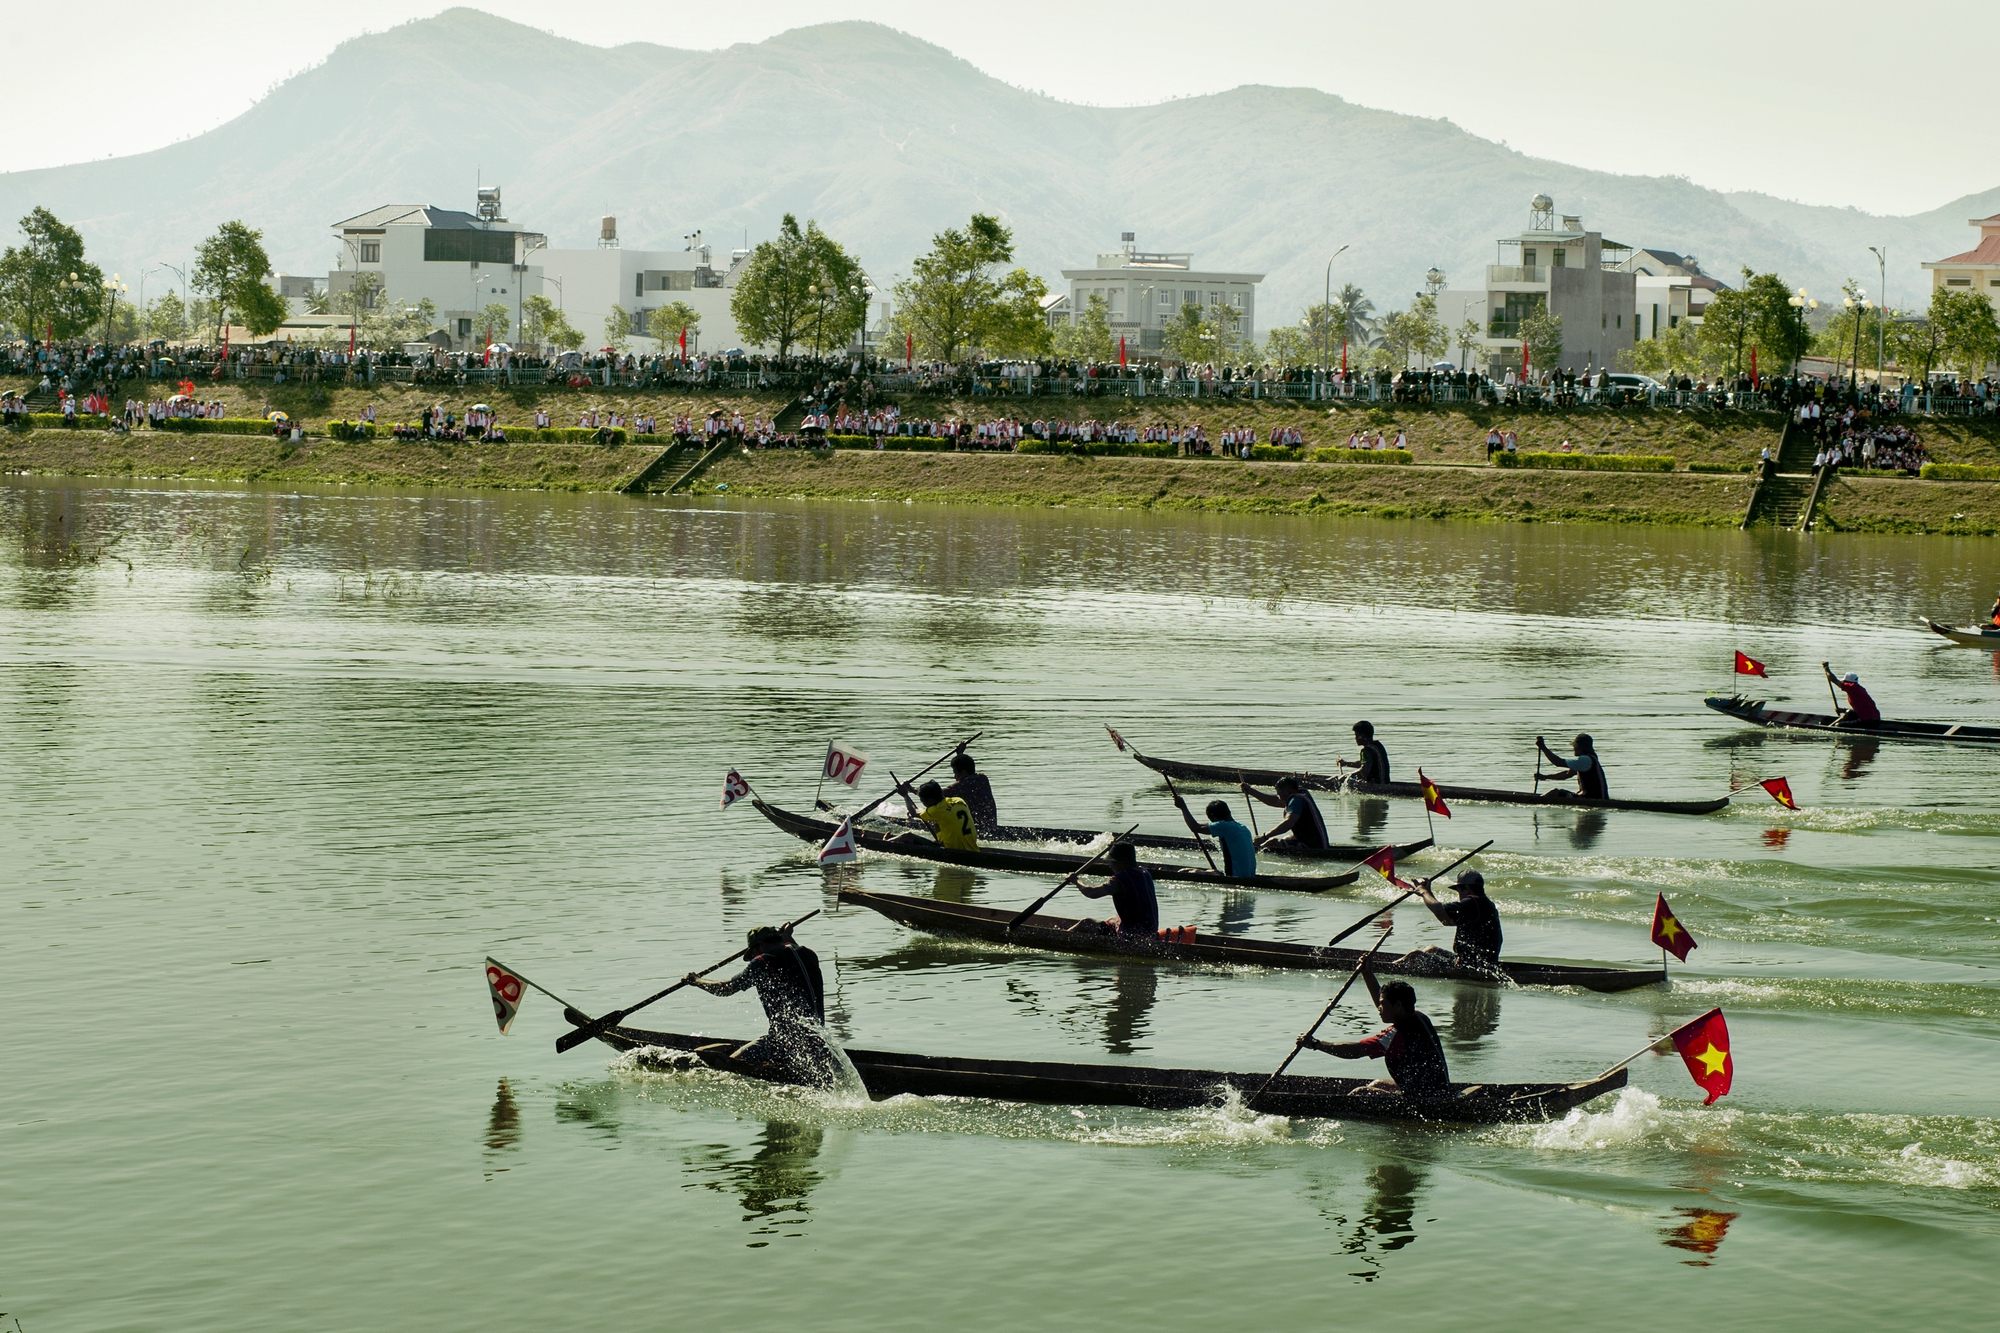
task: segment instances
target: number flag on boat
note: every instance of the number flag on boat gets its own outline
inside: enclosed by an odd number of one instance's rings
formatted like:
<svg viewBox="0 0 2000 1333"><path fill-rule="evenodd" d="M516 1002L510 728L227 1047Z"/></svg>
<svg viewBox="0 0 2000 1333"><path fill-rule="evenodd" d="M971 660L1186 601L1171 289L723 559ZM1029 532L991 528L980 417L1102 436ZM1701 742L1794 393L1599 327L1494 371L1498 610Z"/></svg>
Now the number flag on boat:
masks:
<svg viewBox="0 0 2000 1333"><path fill-rule="evenodd" d="M1116 729L1107 725L1106 729L1118 750L1122 753L1127 751L1129 747L1127 743Z"/></svg>
<svg viewBox="0 0 2000 1333"><path fill-rule="evenodd" d="M858 861L858 853L851 825L851 818L844 817L837 828L818 852L818 861L822 865L853 862Z"/></svg>
<svg viewBox="0 0 2000 1333"><path fill-rule="evenodd" d="M1708 1094L1703 1105L1708 1105L1729 1092L1733 1081L1733 1065L1727 1028L1721 1009L1715 1008L1668 1034L1682 1057L1692 1078Z"/></svg>
<svg viewBox="0 0 2000 1333"><path fill-rule="evenodd" d="M1420 767L1418 771L1420 792L1428 812L1450 819L1451 812L1441 796L1439 789L1435 783L1424 775Z"/></svg>
<svg viewBox="0 0 2000 1333"><path fill-rule="evenodd" d="M1678 960L1685 962L1689 952L1698 947L1691 935L1671 910L1664 895L1660 894L1657 898L1651 933L1652 942L1663 950L1673 953Z"/></svg>
<svg viewBox="0 0 2000 1333"><path fill-rule="evenodd" d="M1759 784L1779 803L1789 809L1798 809L1786 776L1760 780Z"/></svg>
<svg viewBox="0 0 2000 1333"><path fill-rule="evenodd" d="M1765 664L1748 656L1737 649L1734 655L1734 675L1749 675L1768 678Z"/></svg>
<svg viewBox="0 0 2000 1333"><path fill-rule="evenodd" d="M834 781L850 788L855 787L869 761L869 757L846 743L836 741L829 744L823 769L823 778Z"/></svg>
<svg viewBox="0 0 2000 1333"><path fill-rule="evenodd" d="M1394 855L1394 845L1387 845L1366 859L1363 864L1375 869L1391 883L1401 888L1408 888L1411 886L1395 874Z"/></svg>
<svg viewBox="0 0 2000 1333"><path fill-rule="evenodd" d="M508 1033L525 997L526 979L489 956L486 960L485 973L499 1030L503 1035Z"/></svg>
<svg viewBox="0 0 2000 1333"><path fill-rule="evenodd" d="M726 776L721 801L721 808L726 809L738 800L751 795L751 788L735 769L731 769Z"/></svg>

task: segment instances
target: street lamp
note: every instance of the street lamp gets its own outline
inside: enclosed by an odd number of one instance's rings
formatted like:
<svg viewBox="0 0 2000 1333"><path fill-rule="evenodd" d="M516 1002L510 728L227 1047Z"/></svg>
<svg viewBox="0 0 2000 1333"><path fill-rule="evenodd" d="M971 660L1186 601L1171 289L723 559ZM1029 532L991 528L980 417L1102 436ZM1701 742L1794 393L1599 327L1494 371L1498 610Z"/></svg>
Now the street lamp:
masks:
<svg viewBox="0 0 2000 1333"><path fill-rule="evenodd" d="M1788 304L1795 310L1802 327L1805 325L1809 312L1818 310L1819 303L1816 299L1810 298L1805 288L1801 287L1788 300ZM1795 357L1793 371L1796 376L1798 358Z"/></svg>
<svg viewBox="0 0 2000 1333"><path fill-rule="evenodd" d="M1329 369L1330 353L1331 298L1330 279L1332 263L1351 246L1344 244L1329 259L1326 267L1325 290L1323 306L1327 323L1323 329L1322 344L1322 371ZM1343 342L1345 347L1346 334L1345 323L1343 320Z"/></svg>
<svg viewBox="0 0 2000 1333"><path fill-rule="evenodd" d="M113 331L112 324L118 295L122 292L129 292L129 287L122 283L120 274L114 274L111 278L104 280L102 285L106 296L106 308L105 343L108 347L112 341Z"/></svg>
<svg viewBox="0 0 2000 1333"><path fill-rule="evenodd" d="M1864 312L1873 308L1873 303L1867 299L1863 290L1857 288L1854 294L1843 299L1843 306L1854 313L1855 325L1854 350L1850 365L1850 392L1856 391L1858 383L1858 350Z"/></svg>
<svg viewBox="0 0 2000 1333"><path fill-rule="evenodd" d="M1886 300L1886 247L1869 246L1870 251L1875 254L1878 260L1879 290L1883 293L1884 299L1881 314L1877 321L1878 342L1876 370L1876 384L1878 396L1881 389L1884 352L1885 327L1889 312Z"/></svg>

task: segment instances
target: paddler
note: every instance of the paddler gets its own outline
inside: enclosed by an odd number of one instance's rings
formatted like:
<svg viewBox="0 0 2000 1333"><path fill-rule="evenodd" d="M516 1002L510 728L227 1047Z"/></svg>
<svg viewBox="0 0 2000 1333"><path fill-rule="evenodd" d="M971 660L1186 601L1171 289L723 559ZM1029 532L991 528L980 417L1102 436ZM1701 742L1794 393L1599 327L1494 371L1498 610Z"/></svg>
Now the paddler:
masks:
<svg viewBox="0 0 2000 1333"><path fill-rule="evenodd" d="M950 766L955 779L943 789L945 797L962 799L970 809L977 835L996 836L999 825L995 800L988 777L976 771L974 758L962 748L953 755Z"/></svg>
<svg viewBox="0 0 2000 1333"><path fill-rule="evenodd" d="M1335 760L1340 769L1357 769L1352 781L1361 784L1385 784L1390 782L1390 766L1385 747L1376 739L1372 723L1364 720L1354 723L1353 732L1359 751L1358 761Z"/></svg>
<svg viewBox="0 0 2000 1333"><path fill-rule="evenodd" d="M1581 733L1571 742L1575 757L1564 759L1548 747L1543 737L1537 736L1536 741L1540 754L1566 772L1551 774L1537 773L1538 780L1560 782L1574 778L1578 784L1578 798L1593 800L1608 800L1608 786L1601 761L1596 754L1592 737ZM1565 792L1553 792L1552 795L1567 796Z"/></svg>
<svg viewBox="0 0 2000 1333"><path fill-rule="evenodd" d="M1996 595L1996 600L1989 614L1990 623L1995 629L2000 629L2000 595Z"/></svg>
<svg viewBox="0 0 2000 1333"><path fill-rule="evenodd" d="M1137 865L1136 849L1130 843L1118 842L1109 849L1108 858L1115 870L1096 886L1086 884L1080 875L1076 880L1079 890L1088 898L1111 897L1117 915L1099 924L1105 932L1153 937L1158 935L1159 917L1155 887L1150 872Z"/></svg>
<svg viewBox="0 0 2000 1333"><path fill-rule="evenodd" d="M736 1060L781 1067L793 1081L824 1085L832 1082L836 1062L829 1049L825 1031L823 975L816 954L775 927L763 926L748 932L747 964L733 979L713 982L691 972L685 979L688 985L718 996L729 996L754 987L770 1023L766 1036L737 1048L731 1055Z"/></svg>
<svg viewBox="0 0 2000 1333"><path fill-rule="evenodd" d="M1851 672L1842 677L1836 677L1828 664L1823 663L1823 668L1830 683L1838 687L1847 698L1847 707L1838 714L1835 720L1836 725L1876 723L1882 719L1879 708L1868 693L1861 685L1857 674Z"/></svg>
<svg viewBox="0 0 2000 1333"><path fill-rule="evenodd" d="M1255 846L1267 850L1282 840L1286 849L1299 852L1321 852L1330 844L1323 818L1313 798L1295 775L1285 775L1275 783L1275 795L1266 795L1246 783L1239 783L1239 789L1244 796L1286 810L1286 817L1258 840Z"/></svg>
<svg viewBox="0 0 2000 1333"><path fill-rule="evenodd" d="M1224 874L1231 878L1250 878L1256 875L1256 846L1251 830L1233 818L1227 803L1219 799L1209 802L1205 809L1208 822L1204 824L1194 819L1185 801L1176 792L1174 800L1191 832L1199 836L1206 833L1215 836L1222 846L1224 857Z"/></svg>
<svg viewBox="0 0 2000 1333"><path fill-rule="evenodd" d="M1379 986L1370 966L1364 963L1360 972L1386 1026L1375 1035L1359 1041L1334 1043L1301 1036L1302 1045L1343 1059L1382 1058L1390 1078L1375 1080L1368 1085L1368 1091L1397 1092L1416 1097L1445 1095L1449 1090L1449 1072L1441 1043L1429 1017L1417 1009L1415 992L1409 984L1398 980Z"/></svg>
<svg viewBox="0 0 2000 1333"><path fill-rule="evenodd" d="M979 846L975 820L966 799L955 796L947 796L939 783L932 779L922 784L915 794L923 809L914 816L931 828L941 846L955 850L977 850ZM906 783L901 789L907 803L910 793ZM898 838L921 838L918 834L910 833Z"/></svg>
<svg viewBox="0 0 2000 1333"><path fill-rule="evenodd" d="M1496 968L1503 941L1503 933L1497 909L1486 893L1482 874L1476 871L1465 871L1453 884L1459 899L1453 903L1441 902L1432 890L1430 880L1419 881L1415 891L1439 922L1456 928L1451 952L1433 947L1404 957L1407 962L1426 956L1441 963L1481 972L1493 972Z"/></svg>

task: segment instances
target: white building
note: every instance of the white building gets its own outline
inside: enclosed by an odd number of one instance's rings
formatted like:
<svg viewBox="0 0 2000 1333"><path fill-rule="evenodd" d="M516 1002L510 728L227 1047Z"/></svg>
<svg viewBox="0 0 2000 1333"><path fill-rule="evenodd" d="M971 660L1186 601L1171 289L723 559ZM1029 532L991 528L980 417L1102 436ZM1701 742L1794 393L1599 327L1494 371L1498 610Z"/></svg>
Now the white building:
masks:
<svg viewBox="0 0 2000 1333"><path fill-rule="evenodd" d="M585 347L602 347L606 320L615 304L627 314L636 350L651 352L677 350L679 328L656 327L655 312L678 301L700 314L699 324L688 330L688 353L728 351L742 345L729 308L733 290L747 263L749 250L732 251L725 267L717 267L713 250L693 233L685 250L626 250L618 244L615 218L604 218L598 247L590 249L544 249L535 253L551 298L557 301L569 323L585 336Z"/></svg>
<svg viewBox="0 0 2000 1333"><path fill-rule="evenodd" d="M1156 357L1161 353L1163 331L1185 305L1231 308L1237 314L1239 338L1246 344L1255 344L1255 291L1265 274L1194 270L1191 253L1152 253L1136 251L1134 233L1123 233L1121 250L1097 255L1094 268L1062 270L1071 285L1067 312L1052 307L1047 314L1053 324L1081 318L1094 295L1105 299L1112 336L1127 338L1129 354Z"/></svg>
<svg viewBox="0 0 2000 1333"><path fill-rule="evenodd" d="M1921 267L1932 272L1934 288L1972 290L1980 292L1996 305L2000 307L2000 213L1988 218L1969 220L1968 225L1979 229L1980 241L1974 249L1941 260L1924 262Z"/></svg>
<svg viewBox="0 0 2000 1333"><path fill-rule="evenodd" d="M453 348L468 350L475 340L479 313L489 305L504 304L513 310L507 337L518 334L521 304L528 297L542 294L541 250L547 239L501 217L500 189L481 188L476 214L423 205L386 205L333 225L341 244L338 268L327 275L330 296L350 290L358 274L378 274L382 280L382 299L403 305L429 299Z"/></svg>
<svg viewBox="0 0 2000 1333"><path fill-rule="evenodd" d="M1498 240L1498 263L1488 266L1482 287L1440 291L1437 312L1448 331L1456 331L1465 319L1475 319L1485 327L1477 343L1489 372L1497 375L1522 364L1521 321L1541 306L1562 319L1563 349L1556 365L1533 369L1615 368L1617 354L1632 347L1637 335L1636 276L1622 268L1632 249L1585 229L1579 216L1563 216L1558 227L1553 200L1540 194L1531 203L1530 229Z"/></svg>
<svg viewBox="0 0 2000 1333"><path fill-rule="evenodd" d="M1634 252L1619 267L1635 276L1635 338L1653 339L1687 321L1699 326L1712 297L1727 285L1702 273L1695 256L1646 247Z"/></svg>

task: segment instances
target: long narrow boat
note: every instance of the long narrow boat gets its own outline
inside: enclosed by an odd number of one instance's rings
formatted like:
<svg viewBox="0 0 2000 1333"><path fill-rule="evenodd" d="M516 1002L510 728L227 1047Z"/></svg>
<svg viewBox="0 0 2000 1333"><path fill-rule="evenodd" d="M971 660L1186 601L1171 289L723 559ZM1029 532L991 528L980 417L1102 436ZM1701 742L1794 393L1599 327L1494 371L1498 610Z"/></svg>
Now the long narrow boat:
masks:
<svg viewBox="0 0 2000 1333"><path fill-rule="evenodd" d="M852 830L858 848L877 853L982 869L1062 876L1071 873L1090 859L1086 854L1036 851L997 847L963 850L949 849L926 837L910 833L892 834L863 827ZM1310 876L1258 875L1234 879L1204 866L1161 862L1140 862L1156 880L1314 893L1352 885L1359 877L1358 868L1334 875ZM836 831L837 824L789 812L753 798L754 807L780 829L807 842L823 842Z"/></svg>
<svg viewBox="0 0 2000 1333"><path fill-rule="evenodd" d="M1962 646L1982 647L1992 651L2000 651L2000 627L1991 626L1963 629L1933 621L1927 617L1919 617L1930 631Z"/></svg>
<svg viewBox="0 0 2000 1333"><path fill-rule="evenodd" d="M1254 1101L1253 1112L1299 1118L1338 1118L1472 1124L1551 1119L1626 1084L1626 1069L1578 1082L1452 1084L1447 1095L1427 1099L1368 1089L1369 1080L1286 1074L1264 1088L1268 1074L1143 1066L947 1057L846 1048L846 1053L872 1099L881 1100L901 1095L962 1097L1066 1105L1117 1105L1172 1110L1221 1105L1232 1092ZM613 1026L600 1038L618 1050L639 1052L642 1063L673 1067L667 1052L687 1052L711 1068L772 1082L789 1082L783 1070L733 1059L741 1040Z"/></svg>
<svg viewBox="0 0 2000 1333"><path fill-rule="evenodd" d="M992 833L980 835L998 842L1091 844L1113 836L1111 832L1022 825L999 825ZM1302 859L1329 860L1353 863L1364 859L1380 850L1382 844L1362 845L1336 845L1313 851L1298 850L1280 844L1263 849L1263 853ZM1123 838L1137 848L1198 852L1199 848L1194 837L1183 835L1134 833ZM1433 839L1425 838L1414 842L1394 845L1394 856L1400 862L1433 845ZM919 829L919 822L904 817L883 815L878 811L867 818L900 829Z"/></svg>
<svg viewBox="0 0 2000 1333"><path fill-rule="evenodd" d="M1358 966L1364 951L1233 937L1197 935L1193 940L1106 934L1078 928L1089 923L1062 917L1035 914L1009 933L1012 911L881 892L845 889L838 894L839 902L869 908L899 923L934 934L1071 953L1199 963L1345 971ZM1602 992L1617 992L1665 982L1664 968L1633 969L1503 961L1498 966L1505 980L1521 986L1572 986ZM1398 957L1378 955L1371 967L1380 972L1489 983L1504 979L1490 973L1466 968L1427 966L1428 960L1406 964Z"/></svg>
<svg viewBox="0 0 2000 1333"><path fill-rule="evenodd" d="M1706 706L1743 721L1767 727L1803 730L1851 736L1971 743L2000 743L2000 727L1904 721L1884 719L1873 722L1842 722L1833 715L1798 712L1768 708L1764 702L1737 695L1726 698L1715 696L1705 699Z"/></svg>
<svg viewBox="0 0 2000 1333"><path fill-rule="evenodd" d="M1310 789L1332 792L1344 790L1360 795L1413 799L1423 798L1419 784L1409 782L1359 783L1340 775L1327 775L1293 770L1238 767L1160 759L1131 750L1138 762L1171 778L1192 782L1269 786L1285 775L1297 778ZM1619 810L1696 815L1714 813L1728 805L1728 797L1687 801L1613 799L1603 800L1584 799L1562 789L1530 793L1439 784L1438 789L1444 800L1531 805L1566 808Z"/></svg>

